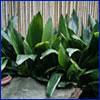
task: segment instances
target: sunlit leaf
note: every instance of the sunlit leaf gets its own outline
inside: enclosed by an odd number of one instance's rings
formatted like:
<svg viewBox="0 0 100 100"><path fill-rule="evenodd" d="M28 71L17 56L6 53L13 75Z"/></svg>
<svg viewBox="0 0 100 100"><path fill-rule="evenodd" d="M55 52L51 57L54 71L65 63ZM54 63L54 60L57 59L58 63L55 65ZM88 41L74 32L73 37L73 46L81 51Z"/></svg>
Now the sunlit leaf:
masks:
<svg viewBox="0 0 100 100"><path fill-rule="evenodd" d="M35 46L35 44L39 43L39 41L40 43L42 39L43 27L43 21L42 17L40 13L39 13L35 16L34 17L30 25L29 26L27 35L26 39L31 48Z"/></svg>
<svg viewBox="0 0 100 100"><path fill-rule="evenodd" d="M48 82L47 88L46 91L47 95L50 97L52 96L61 78L63 74L59 73L53 73L52 76L51 76L49 81Z"/></svg>

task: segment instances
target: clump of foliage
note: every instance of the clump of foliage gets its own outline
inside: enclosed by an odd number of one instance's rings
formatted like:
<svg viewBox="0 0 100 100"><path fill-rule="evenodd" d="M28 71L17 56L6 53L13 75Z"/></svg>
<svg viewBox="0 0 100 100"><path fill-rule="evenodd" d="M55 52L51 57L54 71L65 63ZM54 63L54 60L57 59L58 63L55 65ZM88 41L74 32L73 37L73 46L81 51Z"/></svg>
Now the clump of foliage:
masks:
<svg viewBox="0 0 100 100"><path fill-rule="evenodd" d="M99 98L99 22L94 20L92 16L89 15L88 26L85 28L83 24L81 25L82 27L81 36L79 36L79 21L77 15L77 14L74 10L70 19L69 19L67 14L64 18L61 14L59 21L59 27L55 30L53 30L52 20L53 19L49 18L44 28L43 27L43 20L41 14L39 13L35 16L29 26L28 31L26 38L25 38L20 34L18 32L15 28L16 20L17 20L17 16L12 17L12 18L8 17L8 25L5 31L4 32L1 28L1 73L2 77L7 75L9 74L13 76L22 76L26 77L29 76L43 82L47 82L47 87L46 92L48 97L52 96L53 93L56 88L65 88L70 85L72 85L76 87L80 87L83 91L83 92L80 98L95 99Z"/></svg>

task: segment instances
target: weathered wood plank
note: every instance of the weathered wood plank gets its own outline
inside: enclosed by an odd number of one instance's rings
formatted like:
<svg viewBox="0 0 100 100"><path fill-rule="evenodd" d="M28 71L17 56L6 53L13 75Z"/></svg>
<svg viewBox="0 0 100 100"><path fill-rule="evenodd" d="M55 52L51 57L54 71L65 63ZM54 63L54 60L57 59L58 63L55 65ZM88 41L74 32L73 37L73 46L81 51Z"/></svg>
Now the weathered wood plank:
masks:
<svg viewBox="0 0 100 100"><path fill-rule="evenodd" d="M39 11L40 11L43 17L44 26L46 22L51 15L53 22L53 26L56 27L58 26L59 17L62 13L65 16L67 12L69 16L70 17L73 10L74 8L77 12L79 17L79 21L81 25L81 21L83 21L84 25L85 25L89 24L87 23L88 19L88 14L91 14L95 19L99 19L99 1L1 1L1 24L3 28L4 29L5 29L7 25L8 15L9 13L12 16L18 14L18 27L15 28L18 29L19 32L25 36L27 34L28 26L34 15ZM80 25L80 30L81 30L81 26Z"/></svg>

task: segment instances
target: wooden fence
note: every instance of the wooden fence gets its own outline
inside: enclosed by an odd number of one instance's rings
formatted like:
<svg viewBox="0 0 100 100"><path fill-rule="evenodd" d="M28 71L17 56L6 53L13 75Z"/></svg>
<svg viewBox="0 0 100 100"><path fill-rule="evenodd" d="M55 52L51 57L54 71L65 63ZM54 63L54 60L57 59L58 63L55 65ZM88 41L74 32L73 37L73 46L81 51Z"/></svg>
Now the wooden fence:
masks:
<svg viewBox="0 0 100 100"><path fill-rule="evenodd" d="M51 16L53 20L53 26L56 27L58 26L58 23L59 17L62 13L64 16L67 12L69 16L70 17L73 10L74 9L76 10L79 17L79 19L80 25L82 20L85 25L89 24L87 23L88 19L88 14L91 14L95 19L99 19L99 1L1 1L1 24L4 29L5 29L6 25L7 27L7 22L8 18L7 17L9 13L12 16L16 14L18 14L18 27L16 27L20 33L24 35L24 36L26 35L29 24L35 14L39 11L40 11L43 17L43 20L44 24L46 23L47 19ZM81 29L81 25L80 26Z"/></svg>

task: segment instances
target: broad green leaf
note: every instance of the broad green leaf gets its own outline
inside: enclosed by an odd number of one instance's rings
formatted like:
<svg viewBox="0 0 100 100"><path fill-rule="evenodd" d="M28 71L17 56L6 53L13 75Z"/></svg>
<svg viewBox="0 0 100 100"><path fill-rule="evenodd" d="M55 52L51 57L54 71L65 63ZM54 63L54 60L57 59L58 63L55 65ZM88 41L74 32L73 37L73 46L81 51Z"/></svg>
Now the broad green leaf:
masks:
<svg viewBox="0 0 100 100"><path fill-rule="evenodd" d="M67 27L69 35L70 35L70 37L73 35L75 35L75 32L71 29L68 27Z"/></svg>
<svg viewBox="0 0 100 100"><path fill-rule="evenodd" d="M67 67L68 61L69 63L69 59L68 55L67 55L65 50L62 44L61 43L59 48L58 55L58 60L61 67Z"/></svg>
<svg viewBox="0 0 100 100"><path fill-rule="evenodd" d="M40 43L42 39L43 27L43 21L42 17L40 13L39 13L35 16L34 17L32 21L29 26L27 35L26 40L30 46L31 48L35 46L35 44L39 43L39 41Z"/></svg>
<svg viewBox="0 0 100 100"><path fill-rule="evenodd" d="M44 52L42 54L40 58L41 59L42 59L47 56L53 53L57 55L58 55L58 52L56 50L52 49L49 49Z"/></svg>
<svg viewBox="0 0 100 100"><path fill-rule="evenodd" d="M60 81L61 78L63 74L59 73L53 73L52 76L51 76L49 81L48 82L47 89L46 90L47 96L51 97L55 90L57 86Z"/></svg>
<svg viewBox="0 0 100 100"><path fill-rule="evenodd" d="M5 57L9 57L14 60L16 56L16 54L13 48L13 46L8 43L5 39L1 37L1 54L3 54L3 56L1 57L7 56Z"/></svg>
<svg viewBox="0 0 100 100"><path fill-rule="evenodd" d="M18 16L16 15L12 17L11 20L13 24L13 27L16 27L18 22L17 23L18 19Z"/></svg>
<svg viewBox="0 0 100 100"><path fill-rule="evenodd" d="M77 86L77 83L73 82L72 82L63 81L59 83L58 87L61 88L65 88L70 85Z"/></svg>
<svg viewBox="0 0 100 100"><path fill-rule="evenodd" d="M49 82L47 81L49 80L43 77L36 77L37 80L45 82Z"/></svg>
<svg viewBox="0 0 100 100"><path fill-rule="evenodd" d="M76 80L74 79L78 80L79 79L81 70L77 63L72 59L70 59L71 63L72 63L67 71L67 77L70 81L70 79Z"/></svg>
<svg viewBox="0 0 100 100"><path fill-rule="evenodd" d="M82 48L86 46L85 42L78 37L79 36L73 35L72 36L72 42L76 42L76 44L80 44Z"/></svg>
<svg viewBox="0 0 100 100"><path fill-rule="evenodd" d="M19 67L18 65L18 69L17 74L21 76L25 76L23 77L28 76L30 75L28 68L28 67L23 64L22 63Z"/></svg>
<svg viewBox="0 0 100 100"><path fill-rule="evenodd" d="M65 36L61 33L61 37L67 42L67 40Z"/></svg>
<svg viewBox="0 0 100 100"><path fill-rule="evenodd" d="M99 49L99 32L96 32L95 34L94 32L90 43L89 50L88 49L89 54L95 55L98 51Z"/></svg>
<svg viewBox="0 0 100 100"><path fill-rule="evenodd" d="M17 58L16 62L19 66L20 65L27 60L30 59L34 61L36 60L34 59L38 56L34 54L29 54L31 55L18 55Z"/></svg>
<svg viewBox="0 0 100 100"><path fill-rule="evenodd" d="M8 34L14 49L17 55L18 54L23 54L24 50L23 49L23 40L21 36L16 30L12 28L11 30L8 30Z"/></svg>
<svg viewBox="0 0 100 100"><path fill-rule="evenodd" d="M95 32L94 35L96 38L99 38L99 32Z"/></svg>
<svg viewBox="0 0 100 100"><path fill-rule="evenodd" d="M1 50L1 57L6 56L7 56L4 50L3 49L2 47Z"/></svg>
<svg viewBox="0 0 100 100"><path fill-rule="evenodd" d="M2 30L1 31L1 36L11 44L12 44L10 39L8 35Z"/></svg>
<svg viewBox="0 0 100 100"><path fill-rule="evenodd" d="M81 70L77 63L72 59L70 58L71 63L75 66L76 69Z"/></svg>
<svg viewBox="0 0 100 100"><path fill-rule="evenodd" d="M47 22L43 31L42 40L43 42L48 41L49 41L51 45L52 42L53 36L53 31L52 18L49 18Z"/></svg>
<svg viewBox="0 0 100 100"><path fill-rule="evenodd" d="M67 48L66 50L71 58L72 55L76 52L81 50L78 50L80 49L75 48Z"/></svg>
<svg viewBox="0 0 100 100"><path fill-rule="evenodd" d="M89 75L87 77L91 78L95 80L99 79L99 69L92 69L90 70L84 73L86 74L83 75Z"/></svg>
<svg viewBox="0 0 100 100"><path fill-rule="evenodd" d="M62 33L66 38L68 42L69 36L69 35L67 31L66 24L65 26L65 21L62 15L61 14L59 21L59 26L58 30L60 34Z"/></svg>
<svg viewBox="0 0 100 100"><path fill-rule="evenodd" d="M82 38L86 45L89 47L93 34L90 32L90 27L87 27L86 31L83 26L83 29L81 29L85 32L83 33L82 31Z"/></svg>
<svg viewBox="0 0 100 100"><path fill-rule="evenodd" d="M53 66L55 67L52 67L46 70L45 74L47 74L52 71L55 70L56 70L57 66Z"/></svg>
<svg viewBox="0 0 100 100"><path fill-rule="evenodd" d="M66 13L65 19L66 27L69 25L68 13L67 15Z"/></svg>
<svg viewBox="0 0 100 100"><path fill-rule="evenodd" d="M99 30L99 22L97 20L96 23L93 29L93 33L96 32L100 31Z"/></svg>
<svg viewBox="0 0 100 100"><path fill-rule="evenodd" d="M91 24L92 29L92 31L96 23L94 19L91 15L89 15L89 19L88 19L90 26Z"/></svg>
<svg viewBox="0 0 100 100"><path fill-rule="evenodd" d="M25 39L23 44L24 46L24 52L26 55L31 54L33 54L33 52L30 46L29 45Z"/></svg>
<svg viewBox="0 0 100 100"><path fill-rule="evenodd" d="M43 42L41 42L36 44L34 48L35 53L40 54L49 48L50 44L49 46L50 43L47 41Z"/></svg>
<svg viewBox="0 0 100 100"><path fill-rule="evenodd" d="M81 37L82 41L85 34L85 28L83 24L83 22L80 24L82 24L81 27L81 34L80 39Z"/></svg>
<svg viewBox="0 0 100 100"><path fill-rule="evenodd" d="M88 61L87 59L87 63L86 63L88 68L91 68L92 65L95 69L96 68L99 66L99 55L95 56L94 57L89 59Z"/></svg>
<svg viewBox="0 0 100 100"><path fill-rule="evenodd" d="M12 27L15 28L17 26L18 22L17 23L18 19L18 16L16 15L11 17L8 13L8 22L7 29L9 29L9 31ZM7 31L7 30L6 29L6 31Z"/></svg>
<svg viewBox="0 0 100 100"><path fill-rule="evenodd" d="M69 46L68 43L68 42L65 36L61 33L61 42L64 48L67 48Z"/></svg>
<svg viewBox="0 0 100 100"><path fill-rule="evenodd" d="M4 57L2 57L1 60L1 73L3 71L7 64L8 63L8 59Z"/></svg>
<svg viewBox="0 0 100 100"><path fill-rule="evenodd" d="M61 43L61 36L57 36L57 35L56 33L53 37L53 39L52 48L57 50L58 52L60 41Z"/></svg>
<svg viewBox="0 0 100 100"><path fill-rule="evenodd" d="M8 23L6 32L9 28L9 31L12 27L15 28L17 26L18 22L17 23L18 19L18 16L17 15L10 17L8 14Z"/></svg>
<svg viewBox="0 0 100 100"><path fill-rule="evenodd" d="M69 22L69 28L73 30L77 35L79 31L79 21L77 15L77 14L74 9L73 12Z"/></svg>

